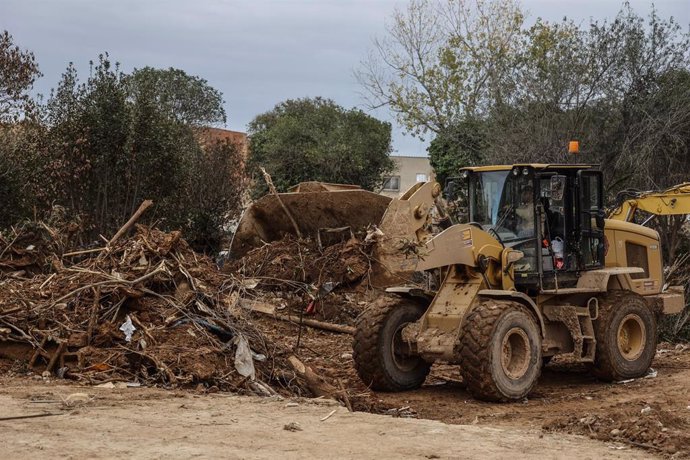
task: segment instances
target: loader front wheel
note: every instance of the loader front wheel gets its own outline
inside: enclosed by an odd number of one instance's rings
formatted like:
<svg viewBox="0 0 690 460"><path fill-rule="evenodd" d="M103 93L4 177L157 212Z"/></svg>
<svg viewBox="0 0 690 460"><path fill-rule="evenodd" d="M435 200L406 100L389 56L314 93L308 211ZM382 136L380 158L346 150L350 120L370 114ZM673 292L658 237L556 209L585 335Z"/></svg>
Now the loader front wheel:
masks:
<svg viewBox="0 0 690 460"><path fill-rule="evenodd" d="M623 292L611 293L599 299L599 317L594 322L594 327L596 342L596 351L593 372L598 378L608 381L622 380L644 376L649 368L656 352L657 337L656 320L654 315L643 298L636 293Z"/></svg>
<svg viewBox="0 0 690 460"><path fill-rule="evenodd" d="M414 348L403 340L402 330L409 324L416 322L423 314L426 308L411 301L395 297L382 297L366 309L357 319L353 344L353 359L357 373L365 384L378 391L404 391L419 388L423 383L430 370L430 364L414 353Z"/></svg>
<svg viewBox="0 0 690 460"><path fill-rule="evenodd" d="M461 362L461 373L469 391L475 398L490 401L508 401L522 399L532 390L540 375L542 366L541 337L540 331L534 318L523 306L515 302L495 300L487 300L474 307L464 321L459 347Z"/></svg>

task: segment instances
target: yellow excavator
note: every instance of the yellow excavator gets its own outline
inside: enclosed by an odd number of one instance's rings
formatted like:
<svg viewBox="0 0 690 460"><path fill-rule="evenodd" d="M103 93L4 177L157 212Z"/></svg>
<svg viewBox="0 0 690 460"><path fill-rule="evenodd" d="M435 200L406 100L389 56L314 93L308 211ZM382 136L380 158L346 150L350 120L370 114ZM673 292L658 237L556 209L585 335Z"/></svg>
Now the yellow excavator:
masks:
<svg viewBox="0 0 690 460"><path fill-rule="evenodd" d="M609 215L609 219L630 222L634 222L636 213L640 212L648 214L650 218L655 216L686 215L690 214L690 182L686 182L672 187L663 191L650 191L646 192L630 191L624 191L618 194L617 205Z"/></svg>
<svg viewBox="0 0 690 460"><path fill-rule="evenodd" d="M462 214L466 223L454 223L437 234L430 230L431 209L442 208L440 184L422 182L389 205L381 221L379 242L376 251L376 274L388 291L358 317L353 344L355 367L363 382L376 390L399 391L421 387L434 361L460 364L462 378L474 397L495 402L523 399L536 384L544 362L555 356L572 363L585 363L600 379L621 380L644 376L656 352L658 315L679 313L685 306L682 290L665 290L659 234L655 230L629 222L635 209L663 214L670 210L688 212L689 201L677 198L687 191L687 183L670 193L643 195L623 204L607 218L603 203L603 173L592 165L519 164L464 168L459 178L447 184L445 198L447 215ZM441 275L440 285L414 283L420 274Z"/></svg>

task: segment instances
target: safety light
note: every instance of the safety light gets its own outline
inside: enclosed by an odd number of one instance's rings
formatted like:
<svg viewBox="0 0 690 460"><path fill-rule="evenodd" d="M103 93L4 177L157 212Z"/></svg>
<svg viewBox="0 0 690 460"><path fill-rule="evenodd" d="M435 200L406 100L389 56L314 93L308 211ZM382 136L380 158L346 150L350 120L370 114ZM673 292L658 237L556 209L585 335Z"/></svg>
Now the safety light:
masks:
<svg viewBox="0 0 690 460"><path fill-rule="evenodd" d="M571 154L575 154L579 153L579 141L570 141L568 145L568 152Z"/></svg>

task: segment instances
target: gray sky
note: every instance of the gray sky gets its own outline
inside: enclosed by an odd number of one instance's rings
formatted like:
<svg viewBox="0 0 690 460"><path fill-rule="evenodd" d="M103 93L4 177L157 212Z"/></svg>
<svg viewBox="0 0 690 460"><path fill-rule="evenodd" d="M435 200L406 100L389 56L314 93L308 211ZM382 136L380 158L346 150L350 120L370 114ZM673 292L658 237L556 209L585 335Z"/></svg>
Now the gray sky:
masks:
<svg viewBox="0 0 690 460"><path fill-rule="evenodd" d="M245 131L247 123L256 115L271 109L275 104L288 98L324 96L346 107L362 106L363 102L352 73L369 48L374 37L383 35L385 22L395 7L407 2L395 0L240 0L0 0L0 29L8 29L18 45L35 53L44 76L36 85L37 91L45 95L56 85L67 64L74 62L83 80L87 76L89 60L96 60L99 53L107 51L113 60L121 63L125 71L146 66L179 68L206 79L225 95L229 129ZM581 21L615 16L623 2L615 0L522 0L532 19L539 16L552 21L566 16ZM681 24L690 25L690 0L660 0L655 3L661 17L674 16ZM394 124L394 150L400 155L424 155L427 143L402 134L402 130ZM646 16L652 2L645 0L631 0L631 4L641 15ZM393 120L386 111L381 110L372 114L383 119Z"/></svg>

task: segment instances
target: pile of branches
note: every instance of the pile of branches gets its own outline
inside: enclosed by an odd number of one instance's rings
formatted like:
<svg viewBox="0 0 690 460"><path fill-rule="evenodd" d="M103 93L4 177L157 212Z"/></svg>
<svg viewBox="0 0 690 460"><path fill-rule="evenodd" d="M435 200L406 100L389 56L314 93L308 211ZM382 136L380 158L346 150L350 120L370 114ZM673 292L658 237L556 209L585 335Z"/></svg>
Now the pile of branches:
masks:
<svg viewBox="0 0 690 460"><path fill-rule="evenodd" d="M12 227L5 231L0 233L0 274L14 276L24 276L28 274L36 274L48 272L54 269L54 264L59 264L60 257L76 244L77 239L82 231L81 222L77 219L67 219L64 208L55 206L46 220L38 221L26 221Z"/></svg>
<svg viewBox="0 0 690 460"><path fill-rule="evenodd" d="M287 376L289 351L268 343L236 305L242 288L234 277L221 273L212 260L193 251L177 231L168 233L138 225L134 237L111 242L102 248L73 252L61 257L54 253L52 268L47 273L4 276L0 280L0 354L13 354L35 371L45 371L91 384L120 381L151 385L216 387L225 390L271 394L275 391L263 382L271 381L275 387L301 394L307 389L298 379L282 380L278 376Z"/></svg>
<svg viewBox="0 0 690 460"><path fill-rule="evenodd" d="M264 287L283 288L285 284L293 282L310 284L319 287L327 283L342 285L352 285L361 280L369 272L371 247L366 243L354 237L322 248L315 240L309 238L299 239L292 235L286 235L283 239L275 241L250 251L241 259L228 264L224 271L237 273L243 276L260 280Z"/></svg>

